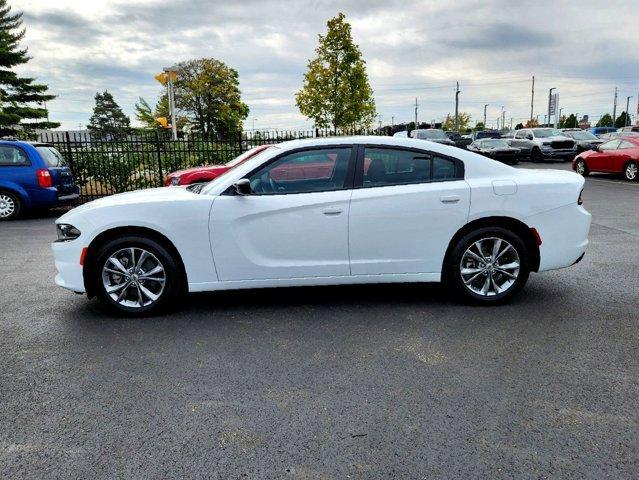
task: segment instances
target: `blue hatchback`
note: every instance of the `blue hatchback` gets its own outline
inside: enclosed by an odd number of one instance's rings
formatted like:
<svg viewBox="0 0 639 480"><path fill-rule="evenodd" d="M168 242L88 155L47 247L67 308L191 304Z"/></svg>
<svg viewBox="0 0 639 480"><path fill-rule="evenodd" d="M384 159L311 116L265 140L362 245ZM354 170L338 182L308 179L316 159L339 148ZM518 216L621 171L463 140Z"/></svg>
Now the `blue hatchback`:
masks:
<svg viewBox="0 0 639 480"><path fill-rule="evenodd" d="M71 171L60 153L52 146L47 144L8 140L0 140L0 220L10 220L17 217L25 210L31 208L47 208L74 201L79 197L79 188L75 185Z"/></svg>

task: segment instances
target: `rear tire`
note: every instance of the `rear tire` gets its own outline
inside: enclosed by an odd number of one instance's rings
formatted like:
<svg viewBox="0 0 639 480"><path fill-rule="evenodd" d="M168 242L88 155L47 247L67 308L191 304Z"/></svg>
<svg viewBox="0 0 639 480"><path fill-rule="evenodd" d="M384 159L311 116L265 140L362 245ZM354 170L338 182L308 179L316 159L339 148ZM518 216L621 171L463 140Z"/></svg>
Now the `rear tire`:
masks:
<svg viewBox="0 0 639 480"><path fill-rule="evenodd" d="M97 260L93 273L94 290L98 298L111 312L126 316L146 316L160 313L177 304L185 289L182 272L179 261L169 250L155 240L135 235L127 236L110 240L99 248L96 256Z"/></svg>
<svg viewBox="0 0 639 480"><path fill-rule="evenodd" d="M457 242L449 258L445 277L448 285L452 286L462 298L473 303L491 305L504 303L523 288L529 276L530 270L530 254L523 240L509 230L499 227L483 227L467 234Z"/></svg>
<svg viewBox="0 0 639 480"><path fill-rule="evenodd" d="M22 204L19 196L12 192L4 191L0 191L0 221L8 221L16 219L20 215L22 208Z"/></svg>
<svg viewBox="0 0 639 480"><path fill-rule="evenodd" d="M631 161L625 166L624 171L624 177L629 181L639 181L639 165L636 161Z"/></svg>
<svg viewBox="0 0 639 480"><path fill-rule="evenodd" d="M576 160L575 167L575 172L585 177L589 175L590 171L589 173L586 163L583 159L580 158Z"/></svg>

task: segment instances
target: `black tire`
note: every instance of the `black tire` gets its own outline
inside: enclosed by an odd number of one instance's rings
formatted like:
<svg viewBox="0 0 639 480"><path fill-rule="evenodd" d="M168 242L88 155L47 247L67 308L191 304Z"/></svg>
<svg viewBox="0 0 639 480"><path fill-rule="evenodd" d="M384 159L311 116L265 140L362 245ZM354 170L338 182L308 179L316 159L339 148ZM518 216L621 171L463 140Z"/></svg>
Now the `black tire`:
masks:
<svg viewBox="0 0 639 480"><path fill-rule="evenodd" d="M517 157L515 157L508 163L512 166L519 164L519 158Z"/></svg>
<svg viewBox="0 0 639 480"><path fill-rule="evenodd" d="M97 259L95 267L92 271L94 290L100 301L113 313L126 316L147 316L161 313L178 306L182 297L186 290L181 264L177 258L167 248L157 241L137 235L128 235L123 237L110 240L100 247L95 258ZM157 287L162 283L135 278L135 283L123 289L128 291L122 301L131 303L126 298L134 299L136 295L142 295L139 287L145 287L147 291L158 295L156 299L146 298L150 303L148 305L130 306L119 303L106 291L103 275L109 275L106 281L112 281L116 285L126 281L122 275L118 277L103 272L104 267L109 263L108 267L117 270L108 259L118 252L132 249L137 252L146 251L149 261L157 261L161 265L165 279L162 288ZM141 255L138 253L138 262Z"/></svg>
<svg viewBox="0 0 639 480"><path fill-rule="evenodd" d="M639 181L639 163L635 161L630 161L625 165L624 170L624 176L626 180L631 181Z"/></svg>
<svg viewBox="0 0 639 480"><path fill-rule="evenodd" d="M492 305L504 303L523 288L530 274L530 253L524 241L512 231L499 227L483 227L469 233L460 239L453 248L445 269L445 283L454 289L464 300L477 304ZM467 250L480 240L491 242L492 239L499 239L508 243L515 250L519 260L519 268L513 283L512 281L503 292L486 295L477 294L467 286L462 275L462 261ZM502 280L508 281L507 277L499 272L492 273L492 260L491 263L491 273L486 275L480 274L475 282L471 282L470 286L480 284L490 276L495 275L496 283ZM511 265L513 261L510 251L503 257ZM473 276L471 272L466 280L467 281ZM495 244L488 242L488 246ZM478 264L476 268L481 268ZM493 289L492 285L488 288Z"/></svg>
<svg viewBox="0 0 639 480"><path fill-rule="evenodd" d="M0 221L7 221L14 220L19 217L22 210L22 203L19 196L12 192L4 190L0 190Z"/></svg>
<svg viewBox="0 0 639 480"><path fill-rule="evenodd" d="M579 174L585 177L590 175L590 173L584 160L580 158L579 157L576 161L575 165L576 167L575 171ZM582 165L583 169L582 172L580 172L580 170Z"/></svg>
<svg viewBox="0 0 639 480"><path fill-rule="evenodd" d="M531 151L530 158L533 163L539 163L543 161L543 156L540 149L536 147L534 147Z"/></svg>

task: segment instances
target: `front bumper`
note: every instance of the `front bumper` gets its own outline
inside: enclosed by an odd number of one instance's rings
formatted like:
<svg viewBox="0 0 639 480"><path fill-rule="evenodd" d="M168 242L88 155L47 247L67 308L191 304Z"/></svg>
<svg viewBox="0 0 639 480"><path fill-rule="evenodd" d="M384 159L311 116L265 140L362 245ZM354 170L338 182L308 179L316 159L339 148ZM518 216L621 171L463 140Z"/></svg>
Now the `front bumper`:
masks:
<svg viewBox="0 0 639 480"><path fill-rule="evenodd" d="M576 149L573 148L569 149L542 149L541 150L543 158L559 158L563 159L572 158L576 155Z"/></svg>
<svg viewBox="0 0 639 480"><path fill-rule="evenodd" d="M83 246L82 236L77 239L66 242L56 242L52 243L52 248L54 256L55 266L58 272L55 278L55 283L60 286L78 293L85 293L83 273L83 267L80 263Z"/></svg>

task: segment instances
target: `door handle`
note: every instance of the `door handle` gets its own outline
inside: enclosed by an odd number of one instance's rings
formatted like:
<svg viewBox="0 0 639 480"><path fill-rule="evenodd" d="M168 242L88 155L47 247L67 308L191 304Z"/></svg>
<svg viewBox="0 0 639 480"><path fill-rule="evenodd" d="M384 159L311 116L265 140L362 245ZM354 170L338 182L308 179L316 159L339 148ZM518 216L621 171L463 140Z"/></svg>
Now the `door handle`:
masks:
<svg viewBox="0 0 639 480"><path fill-rule="evenodd" d="M443 203L448 204L456 203L460 201L460 196L456 195L452 195L448 196L441 196L439 200Z"/></svg>
<svg viewBox="0 0 639 480"><path fill-rule="evenodd" d="M343 210L341 209L327 209L322 211L323 214L329 216L336 216L341 214Z"/></svg>

